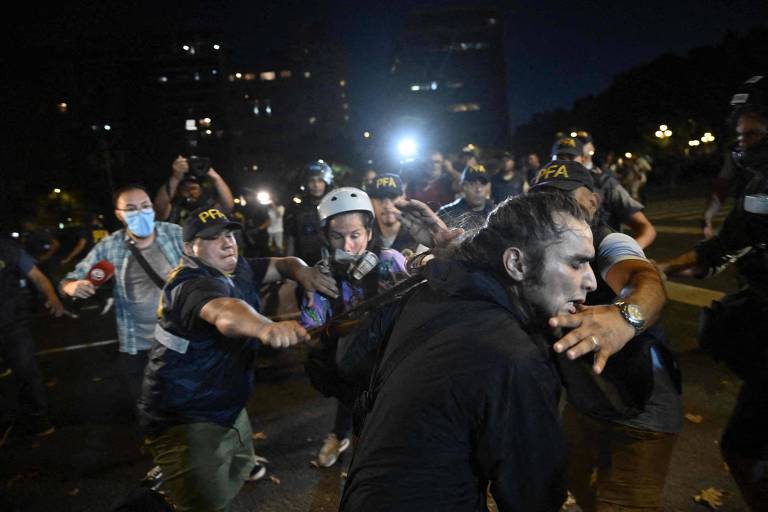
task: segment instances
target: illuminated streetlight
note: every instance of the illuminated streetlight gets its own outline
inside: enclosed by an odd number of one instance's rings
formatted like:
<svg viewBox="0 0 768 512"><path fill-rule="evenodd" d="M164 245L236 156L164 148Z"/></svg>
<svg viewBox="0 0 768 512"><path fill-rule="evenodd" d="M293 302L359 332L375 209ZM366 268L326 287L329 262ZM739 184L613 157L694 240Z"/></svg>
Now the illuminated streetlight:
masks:
<svg viewBox="0 0 768 512"><path fill-rule="evenodd" d="M659 129L663 132L667 130L668 130L668 126L665 124L661 124L659 127Z"/></svg>
<svg viewBox="0 0 768 512"><path fill-rule="evenodd" d="M703 136L700 138L701 142L705 143L709 143L715 141L715 137L709 132L705 132Z"/></svg>
<svg viewBox="0 0 768 512"><path fill-rule="evenodd" d="M573 138L577 137L577 133L575 132L570 132L570 137L575 137Z"/></svg>
<svg viewBox="0 0 768 512"><path fill-rule="evenodd" d="M297 204L301 204L302 200L301 199L299 196L294 196L292 200L293 200L293 202Z"/></svg>
<svg viewBox="0 0 768 512"><path fill-rule="evenodd" d="M216 44L214 44L213 47L214 50L218 50L220 49L220 45Z"/></svg>
<svg viewBox="0 0 768 512"><path fill-rule="evenodd" d="M626 158L631 159L633 155L632 154L631 152L626 152L625 155Z"/></svg>
<svg viewBox="0 0 768 512"><path fill-rule="evenodd" d="M105 124L103 128L104 128L105 131L110 131L111 129L111 125L107 124Z"/></svg>
<svg viewBox="0 0 768 512"><path fill-rule="evenodd" d="M269 192L265 191L261 191L257 193L256 197L259 204L264 205L269 205L271 202L271 198Z"/></svg>
<svg viewBox="0 0 768 512"><path fill-rule="evenodd" d="M370 138L371 135L370 132L366 131L363 133L363 137L366 138Z"/></svg>
<svg viewBox="0 0 768 512"><path fill-rule="evenodd" d="M692 147L698 146L702 143L698 140L689 140L688 143L688 145Z"/></svg>
<svg viewBox="0 0 768 512"><path fill-rule="evenodd" d="M658 130L655 132L655 136L658 138L664 138L664 133L662 131Z"/></svg>
<svg viewBox="0 0 768 512"><path fill-rule="evenodd" d="M61 193L61 189L59 188L54 188L53 190L55 194L59 194Z"/></svg>
<svg viewBox="0 0 768 512"><path fill-rule="evenodd" d="M664 130L664 133L665 137L669 137L671 136L673 132L671 130L667 129L668 130Z"/></svg>

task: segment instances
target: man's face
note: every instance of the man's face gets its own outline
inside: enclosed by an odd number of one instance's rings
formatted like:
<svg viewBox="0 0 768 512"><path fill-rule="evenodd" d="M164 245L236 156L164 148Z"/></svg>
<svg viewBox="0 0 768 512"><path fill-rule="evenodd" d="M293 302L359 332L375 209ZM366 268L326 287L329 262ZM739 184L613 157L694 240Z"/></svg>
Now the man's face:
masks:
<svg viewBox="0 0 768 512"><path fill-rule="evenodd" d="M569 216L565 219L566 230L560 240L545 249L543 265L539 269L540 275L538 279L526 279L521 288L521 296L541 315L542 319L562 314L575 313L578 305L584 302L587 293L596 289L596 279L588 262L595 256L591 228L584 222Z"/></svg>
<svg viewBox="0 0 768 512"><path fill-rule="evenodd" d="M430 162L429 173L430 177L435 178L439 177L443 171L444 158L442 153L438 152L434 152L431 156Z"/></svg>
<svg viewBox="0 0 768 512"><path fill-rule="evenodd" d="M590 162L595 152L595 148L593 144L594 143L588 142L583 145L583 161L586 162Z"/></svg>
<svg viewBox="0 0 768 512"><path fill-rule="evenodd" d="M485 204L487 198L490 192L490 183L486 180L471 180L463 183L462 188L465 199L470 208L482 208Z"/></svg>
<svg viewBox="0 0 768 512"><path fill-rule="evenodd" d="M365 250L371 238L372 234L365 226L362 213L355 212L336 215L328 221L328 238L332 249L340 249L346 252L356 255L362 254Z"/></svg>
<svg viewBox="0 0 768 512"><path fill-rule="evenodd" d="M738 137L738 143L743 148L748 148L764 139L767 133L767 127L765 122L763 122L757 117L749 115L743 115L738 118L736 130Z"/></svg>
<svg viewBox="0 0 768 512"><path fill-rule="evenodd" d="M191 242L185 244L185 251L188 255L196 257L208 265L225 273L232 273L235 269L238 258L238 249L237 242L233 233L231 230L224 230L217 235L207 238L196 238Z"/></svg>
<svg viewBox="0 0 768 512"><path fill-rule="evenodd" d="M191 201L196 201L201 197L202 193L202 188L199 183L189 182L185 182L179 186L179 195L182 197Z"/></svg>
<svg viewBox="0 0 768 512"><path fill-rule="evenodd" d="M599 197L596 193L592 192L585 186L581 186L571 192L571 196L585 209L589 212L590 218L594 220L594 218L599 206Z"/></svg>
<svg viewBox="0 0 768 512"><path fill-rule="evenodd" d="M530 154L527 158L528 165L533 168L539 169L540 165L540 161L538 155L534 154Z"/></svg>
<svg viewBox="0 0 768 512"><path fill-rule="evenodd" d="M127 223L125 219L125 213L129 211L137 211L151 209L153 208L152 202L146 192L140 189L131 189L120 194L116 201L115 210L115 214L119 221L126 227Z"/></svg>
<svg viewBox="0 0 768 512"><path fill-rule="evenodd" d="M392 198L388 197L380 198L371 198L375 215L375 217L380 225L387 226L395 226L399 221L398 215L400 211L394 206L394 202L405 197L403 195Z"/></svg>
<svg viewBox="0 0 768 512"><path fill-rule="evenodd" d="M369 185L373 182L377 175L375 171L373 170L369 170L366 172L365 179L365 183Z"/></svg>
<svg viewBox="0 0 768 512"><path fill-rule="evenodd" d="M310 196L317 198L321 198L325 195L326 187L326 183L321 177L317 176L312 176L308 178L307 186Z"/></svg>

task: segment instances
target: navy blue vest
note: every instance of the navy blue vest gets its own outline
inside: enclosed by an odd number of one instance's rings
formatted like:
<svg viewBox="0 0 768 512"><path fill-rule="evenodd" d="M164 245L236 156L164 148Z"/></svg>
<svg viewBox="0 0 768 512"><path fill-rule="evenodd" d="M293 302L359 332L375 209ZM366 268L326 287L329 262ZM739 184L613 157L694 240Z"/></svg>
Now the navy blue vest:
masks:
<svg viewBox="0 0 768 512"><path fill-rule="evenodd" d="M156 435L172 425L206 422L231 427L252 394L254 382L253 366L258 342L251 339L226 338L217 331L215 327L201 320L193 330L186 329L181 321L179 308L174 301L183 283L193 279L215 279L227 285L230 297L244 300L258 311L259 307L258 288L251 265L241 256L231 279L213 268L200 265L198 261L185 257L181 267L174 272L163 290L160 317L145 376L139 407L141 424L148 435Z"/></svg>

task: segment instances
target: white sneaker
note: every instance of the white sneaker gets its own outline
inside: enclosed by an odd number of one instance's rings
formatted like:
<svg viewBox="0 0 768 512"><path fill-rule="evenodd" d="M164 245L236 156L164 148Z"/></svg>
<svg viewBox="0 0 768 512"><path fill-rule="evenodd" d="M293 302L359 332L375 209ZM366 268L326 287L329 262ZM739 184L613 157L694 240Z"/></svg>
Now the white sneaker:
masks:
<svg viewBox="0 0 768 512"><path fill-rule="evenodd" d="M350 444L350 440L346 437L340 441L334 433L329 433L318 455L317 460L319 466L326 467L331 467L336 463L338 456L348 448Z"/></svg>
<svg viewBox="0 0 768 512"><path fill-rule="evenodd" d="M261 479L266 475L267 471L266 465L269 461L265 458L254 454L254 460L255 464L247 480L252 483Z"/></svg>

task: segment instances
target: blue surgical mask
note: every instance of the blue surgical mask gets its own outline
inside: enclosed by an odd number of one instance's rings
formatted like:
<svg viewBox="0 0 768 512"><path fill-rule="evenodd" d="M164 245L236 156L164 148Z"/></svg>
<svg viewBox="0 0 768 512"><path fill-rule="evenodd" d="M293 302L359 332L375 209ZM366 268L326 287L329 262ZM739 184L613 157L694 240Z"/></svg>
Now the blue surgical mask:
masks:
<svg viewBox="0 0 768 512"><path fill-rule="evenodd" d="M124 212L124 216L128 229L135 235L141 238L147 237L151 235L154 229L155 221L155 213L152 207L134 211L130 211Z"/></svg>

